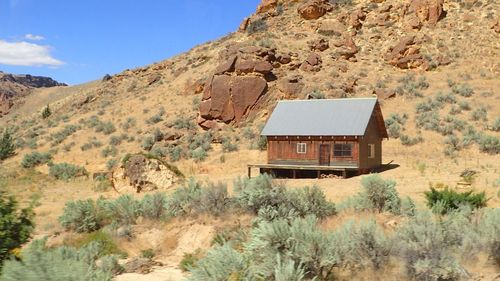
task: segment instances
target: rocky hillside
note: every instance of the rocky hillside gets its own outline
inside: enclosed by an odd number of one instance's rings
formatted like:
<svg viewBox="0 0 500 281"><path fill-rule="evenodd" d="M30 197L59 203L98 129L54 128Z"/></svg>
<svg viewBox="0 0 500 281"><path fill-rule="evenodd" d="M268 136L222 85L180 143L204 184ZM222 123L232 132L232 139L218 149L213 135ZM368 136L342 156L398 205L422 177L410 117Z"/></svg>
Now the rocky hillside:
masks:
<svg viewBox="0 0 500 281"><path fill-rule="evenodd" d="M5 73L0 70L0 117L8 113L10 109L14 104L14 100L23 97L27 95L35 88L41 88L61 86L67 86L66 84L58 82L49 77L36 76L28 75L17 75Z"/></svg>
<svg viewBox="0 0 500 281"><path fill-rule="evenodd" d="M75 162L94 170L105 170L126 153L151 152L181 165L192 165L192 161L199 163L212 154L215 158L224 151L212 153L220 145L226 150L236 145L254 148L258 146L256 136L276 102L281 99L327 98L377 95L382 100L384 116L393 124L391 136L396 144L400 142L407 154L433 143L431 157L443 157L443 153L456 157L464 151L477 152L481 136L498 136L496 120L500 113L498 73L500 69L498 48L499 26L497 1L442 1L438 0L378 1L328 1L324 0L294 1L264 0L252 15L242 21L239 30L219 39L196 47L185 53L155 64L105 77L100 81L74 87L39 90L36 97L46 97L43 101L28 103L4 118L1 125L16 127L19 138L31 140L31 149L51 151L58 160ZM40 112L49 102L54 115L40 122ZM493 148L485 147L480 151L496 154L497 145L493 140ZM29 116L20 127L18 121L20 116Z"/></svg>

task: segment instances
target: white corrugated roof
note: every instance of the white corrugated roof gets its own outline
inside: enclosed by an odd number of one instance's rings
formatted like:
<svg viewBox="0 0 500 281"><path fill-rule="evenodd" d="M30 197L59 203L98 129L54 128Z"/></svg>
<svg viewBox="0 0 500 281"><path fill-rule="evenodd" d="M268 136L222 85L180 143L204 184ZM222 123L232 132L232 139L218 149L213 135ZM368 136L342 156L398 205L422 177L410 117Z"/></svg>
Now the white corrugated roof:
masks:
<svg viewBox="0 0 500 281"><path fill-rule="evenodd" d="M373 111L377 102L377 98L345 98L343 99L292 100L280 101L274 110L260 135L267 136L363 136Z"/></svg>

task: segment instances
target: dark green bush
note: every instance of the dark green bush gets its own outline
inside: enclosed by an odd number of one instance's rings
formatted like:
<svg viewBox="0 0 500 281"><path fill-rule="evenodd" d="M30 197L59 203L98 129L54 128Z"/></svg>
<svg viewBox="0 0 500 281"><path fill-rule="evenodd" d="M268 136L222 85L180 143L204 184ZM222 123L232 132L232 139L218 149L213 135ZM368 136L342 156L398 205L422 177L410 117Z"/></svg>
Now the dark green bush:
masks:
<svg viewBox="0 0 500 281"><path fill-rule="evenodd" d="M0 190L0 272L4 261L12 254L11 251L20 247L30 239L34 226L33 218L34 214L31 208L20 209L17 202L14 197L8 196Z"/></svg>
<svg viewBox="0 0 500 281"><path fill-rule="evenodd" d="M59 164L54 164L50 166L49 171L49 175L57 179L68 180L81 176L86 176L89 174L88 173L84 167L82 167L67 163L57 163Z"/></svg>
<svg viewBox="0 0 500 281"><path fill-rule="evenodd" d="M36 152L36 151L25 155L24 156L21 162L21 166L25 168L32 168L36 166L45 164L49 163L52 159L52 155L49 153L44 153Z"/></svg>
<svg viewBox="0 0 500 281"><path fill-rule="evenodd" d="M46 119L51 116L52 113L50 109L49 105L48 105L42 110L41 115L43 119Z"/></svg>
<svg viewBox="0 0 500 281"><path fill-rule="evenodd" d="M15 148L14 141L11 134L9 130L5 129L3 132L2 136L0 139L0 161L8 158L14 155L15 153Z"/></svg>
<svg viewBox="0 0 500 281"><path fill-rule="evenodd" d="M439 213L444 214L452 210L456 210L463 206L469 206L474 209L479 208L485 207L487 202L486 194L484 192L478 193L473 192L475 191L468 191L460 193L453 190L447 187L442 190L437 190L435 187L431 186L429 191L424 192L427 202L427 206L432 209Z"/></svg>
<svg viewBox="0 0 500 281"><path fill-rule="evenodd" d="M389 211L396 214L400 213L401 204L401 200L395 187L396 186L396 182L392 180L385 180L381 178L377 173L373 175L362 177L361 183L363 188L362 196L365 196L372 204L373 208L379 212L385 211Z"/></svg>

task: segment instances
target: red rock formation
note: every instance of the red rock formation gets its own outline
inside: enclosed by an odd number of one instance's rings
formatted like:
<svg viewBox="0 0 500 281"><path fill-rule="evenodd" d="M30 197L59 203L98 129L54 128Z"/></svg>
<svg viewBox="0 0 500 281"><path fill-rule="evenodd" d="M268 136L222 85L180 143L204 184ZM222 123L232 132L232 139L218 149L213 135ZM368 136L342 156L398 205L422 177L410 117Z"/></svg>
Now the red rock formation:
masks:
<svg viewBox="0 0 500 281"><path fill-rule="evenodd" d="M298 7L298 12L303 19L310 20L317 19L321 17L329 11L331 11L333 7L332 6L327 0L311 0L306 3Z"/></svg>
<svg viewBox="0 0 500 281"><path fill-rule="evenodd" d="M257 14L264 13L277 8L278 2L277 0L262 0L260 4L258 5L257 10Z"/></svg>

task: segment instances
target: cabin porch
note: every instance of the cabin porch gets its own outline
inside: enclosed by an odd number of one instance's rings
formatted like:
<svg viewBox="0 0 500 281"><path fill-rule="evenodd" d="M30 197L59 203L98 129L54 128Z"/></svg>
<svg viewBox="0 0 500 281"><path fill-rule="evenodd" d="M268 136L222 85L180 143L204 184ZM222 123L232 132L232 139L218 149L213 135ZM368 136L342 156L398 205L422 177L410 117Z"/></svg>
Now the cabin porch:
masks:
<svg viewBox="0 0 500 281"><path fill-rule="evenodd" d="M252 169L259 169L259 174L266 173L271 174L275 176L283 175L283 177L296 178L300 177L302 175L314 175L314 177L321 178L321 174L330 174L335 172L339 172L343 178L347 178L350 175L357 175L362 174L368 172L363 169L361 169L356 165L332 165L328 166L318 165L306 165L284 164L248 164L248 177L251 178L252 174Z"/></svg>

